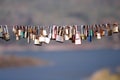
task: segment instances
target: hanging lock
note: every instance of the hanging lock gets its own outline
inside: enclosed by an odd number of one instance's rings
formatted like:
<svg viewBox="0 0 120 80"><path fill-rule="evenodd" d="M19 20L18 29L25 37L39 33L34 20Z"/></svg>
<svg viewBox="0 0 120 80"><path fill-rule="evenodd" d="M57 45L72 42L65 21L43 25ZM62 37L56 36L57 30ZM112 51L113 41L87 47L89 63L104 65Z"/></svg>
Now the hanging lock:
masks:
<svg viewBox="0 0 120 80"><path fill-rule="evenodd" d="M36 36L34 41L34 45L41 46L42 46L42 43L39 42L39 36Z"/></svg>
<svg viewBox="0 0 120 80"><path fill-rule="evenodd" d="M41 43L45 42L45 36L43 34L43 28L40 28L40 33L39 38L39 42L43 42Z"/></svg>
<svg viewBox="0 0 120 80"><path fill-rule="evenodd" d="M33 32L32 34L33 30L32 26L31 25L28 29L29 35L29 37L32 41L33 37Z"/></svg>
<svg viewBox="0 0 120 80"><path fill-rule="evenodd" d="M98 28L97 35L97 39L101 39L102 38L100 30L100 25Z"/></svg>
<svg viewBox="0 0 120 80"><path fill-rule="evenodd" d="M50 38L49 37L45 37L45 43L48 44L50 43Z"/></svg>
<svg viewBox="0 0 120 80"><path fill-rule="evenodd" d="M93 31L91 30L89 30L88 39L89 42L92 42Z"/></svg>
<svg viewBox="0 0 120 80"><path fill-rule="evenodd" d="M113 33L118 33L119 31L119 27L117 23L116 23L114 24L113 25Z"/></svg>
<svg viewBox="0 0 120 80"><path fill-rule="evenodd" d="M4 39L7 41L11 40L10 39L10 37L7 25L5 25L4 28Z"/></svg>
<svg viewBox="0 0 120 80"><path fill-rule="evenodd" d="M22 37L21 36L21 27L19 25L18 30L18 36Z"/></svg>
<svg viewBox="0 0 120 80"><path fill-rule="evenodd" d="M84 25L81 25L80 30L81 33L80 34L82 40L86 39L85 38L84 33Z"/></svg>
<svg viewBox="0 0 120 80"><path fill-rule="evenodd" d="M16 40L20 40L20 38L18 34L16 34Z"/></svg>
<svg viewBox="0 0 120 80"><path fill-rule="evenodd" d="M64 41L64 36L63 38L64 34L63 36L64 30L64 28L60 26L59 25L58 32L58 33L56 37L56 41L61 42L63 43Z"/></svg>
<svg viewBox="0 0 120 80"><path fill-rule="evenodd" d="M47 36L47 32L44 28L43 31L43 36Z"/></svg>
<svg viewBox="0 0 120 80"><path fill-rule="evenodd" d="M17 34L17 25L13 26L13 29L12 30L14 34Z"/></svg>
<svg viewBox="0 0 120 80"><path fill-rule="evenodd" d="M21 26L20 31L21 29L20 37L23 38L24 38L24 28L23 27L25 26Z"/></svg>
<svg viewBox="0 0 120 80"><path fill-rule="evenodd" d="M27 42L29 45L30 41L30 33L28 33Z"/></svg>
<svg viewBox="0 0 120 80"><path fill-rule="evenodd" d="M64 31L65 35L64 33L64 38L65 40L69 40L69 27L68 26L64 26Z"/></svg>
<svg viewBox="0 0 120 80"><path fill-rule="evenodd" d="M81 44L81 40L80 33L81 32L77 31L75 37L75 44L77 45Z"/></svg>
<svg viewBox="0 0 120 80"><path fill-rule="evenodd" d="M72 43L75 43L75 39L76 31L76 27L74 25L72 28Z"/></svg>
<svg viewBox="0 0 120 80"><path fill-rule="evenodd" d="M28 26L26 26L25 29L24 38L27 38L28 36Z"/></svg>
<svg viewBox="0 0 120 80"><path fill-rule="evenodd" d="M68 26L68 34L69 40L72 40L72 26Z"/></svg>
<svg viewBox="0 0 120 80"><path fill-rule="evenodd" d="M52 39L55 40L56 39L57 31L57 26L55 25L53 25L52 30Z"/></svg>
<svg viewBox="0 0 120 80"><path fill-rule="evenodd" d="M37 28L34 26L32 34L32 40L34 41L38 32L37 33Z"/></svg>
<svg viewBox="0 0 120 80"><path fill-rule="evenodd" d="M100 32L97 32L97 39L101 39L101 35Z"/></svg>
<svg viewBox="0 0 120 80"><path fill-rule="evenodd" d="M3 28L1 24L0 27L0 38L3 38Z"/></svg>
<svg viewBox="0 0 120 80"><path fill-rule="evenodd" d="M48 38L51 39L52 37L52 29L53 28L49 27L49 33Z"/></svg>
<svg viewBox="0 0 120 80"><path fill-rule="evenodd" d="M112 31L110 27L111 27L110 24L106 24L106 35L108 36L112 36Z"/></svg>

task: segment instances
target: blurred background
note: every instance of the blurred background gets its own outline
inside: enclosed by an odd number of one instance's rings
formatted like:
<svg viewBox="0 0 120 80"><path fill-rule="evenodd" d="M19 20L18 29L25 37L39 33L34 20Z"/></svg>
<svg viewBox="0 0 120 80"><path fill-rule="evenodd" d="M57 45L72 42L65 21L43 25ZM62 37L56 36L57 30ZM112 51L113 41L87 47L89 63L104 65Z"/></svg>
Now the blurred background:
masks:
<svg viewBox="0 0 120 80"><path fill-rule="evenodd" d="M8 42L4 41L5 40L0 39L0 64L1 66L3 62L2 61L4 55L6 59L5 58L4 64L8 64L9 60L6 61L7 57L12 55L20 57L29 57L42 60L47 61L48 65L36 66L16 67L16 66L4 68L4 67L0 68L0 80L11 80L9 79L16 80L69 80L120 80L120 67L119 69L120 63L120 33L116 34L112 34L114 35L109 37L104 37L100 40L95 39L90 43L86 41L83 42L82 45L77 45L77 46L71 43L71 41L66 41L63 43L58 43L55 41L51 41L49 45L44 44L43 46L34 46L32 41L32 43L28 45L26 40L15 41L15 37L11 31L12 30L12 26L17 24L20 25L38 25L43 26L54 25L72 25L77 24L75 25L90 24L88 25L95 24L111 23L118 22L119 24L120 16L120 1L118 0L0 0L0 25L4 25L6 24L8 25L10 34L12 39Z"/></svg>

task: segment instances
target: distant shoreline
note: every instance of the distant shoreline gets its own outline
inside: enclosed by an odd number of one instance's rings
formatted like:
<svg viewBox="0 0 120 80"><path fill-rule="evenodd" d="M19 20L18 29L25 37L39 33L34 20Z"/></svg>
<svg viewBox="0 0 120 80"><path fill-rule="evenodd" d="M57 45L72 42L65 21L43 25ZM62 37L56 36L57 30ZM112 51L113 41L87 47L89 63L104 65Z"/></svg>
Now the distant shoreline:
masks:
<svg viewBox="0 0 120 80"><path fill-rule="evenodd" d="M39 59L28 57L20 57L13 55L0 55L0 68L5 68L14 67L18 67L31 66L43 66L47 64L47 62Z"/></svg>

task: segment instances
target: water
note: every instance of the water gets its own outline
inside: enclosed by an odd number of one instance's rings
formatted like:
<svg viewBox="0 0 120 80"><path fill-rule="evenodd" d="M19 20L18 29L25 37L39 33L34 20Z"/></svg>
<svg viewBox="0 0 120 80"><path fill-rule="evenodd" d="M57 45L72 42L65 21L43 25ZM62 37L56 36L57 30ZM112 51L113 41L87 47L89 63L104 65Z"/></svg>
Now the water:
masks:
<svg viewBox="0 0 120 80"><path fill-rule="evenodd" d="M41 66L31 67L14 68L0 69L0 80L81 80L86 77L90 76L94 71L104 68L109 68L113 69L119 66L120 64L120 53L119 55L120 50L104 49L100 49L102 50L87 50L69 51L61 51L57 52L53 51L49 52L42 51L36 52L32 51L14 52L6 52L6 54L13 54L19 56L28 56L36 58L39 58L51 62L49 63L53 63L53 65L49 64L45 66L39 67Z"/></svg>

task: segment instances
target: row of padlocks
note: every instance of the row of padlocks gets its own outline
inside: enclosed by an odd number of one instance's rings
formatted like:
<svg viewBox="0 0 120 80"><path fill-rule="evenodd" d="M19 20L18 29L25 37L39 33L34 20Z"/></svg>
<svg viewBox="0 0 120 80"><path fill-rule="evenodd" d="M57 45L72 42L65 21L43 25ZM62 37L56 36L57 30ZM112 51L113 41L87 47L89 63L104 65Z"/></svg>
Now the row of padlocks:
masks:
<svg viewBox="0 0 120 80"><path fill-rule="evenodd" d="M37 45L42 45L42 43L44 43L49 44L51 40L55 40L55 41L63 43L66 40L71 40L71 42L77 44L81 44L82 42L82 40L88 40L90 42L94 39L92 38L100 39L104 36L112 36L113 33L117 33L120 32L119 27L119 25L115 23L116 24L102 24L96 25L98 24L92 25L83 25L77 26L79 25L67 26L69 25L63 26L59 26L55 25L47 27L41 26L43 27L39 26L27 26L17 25L13 26L13 29L12 30L15 36L13 36L17 39L15 40L27 39L27 43L33 42L34 40L34 44ZM1 38L7 41L10 40L10 37L7 25L3 26L1 24L0 29L0 38Z"/></svg>

